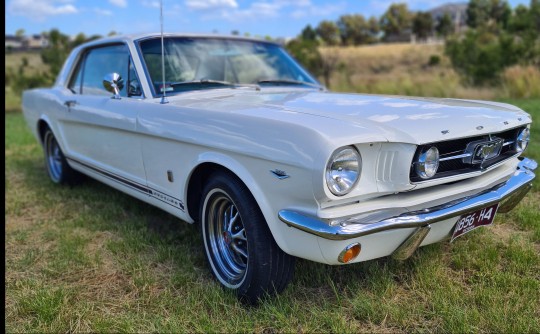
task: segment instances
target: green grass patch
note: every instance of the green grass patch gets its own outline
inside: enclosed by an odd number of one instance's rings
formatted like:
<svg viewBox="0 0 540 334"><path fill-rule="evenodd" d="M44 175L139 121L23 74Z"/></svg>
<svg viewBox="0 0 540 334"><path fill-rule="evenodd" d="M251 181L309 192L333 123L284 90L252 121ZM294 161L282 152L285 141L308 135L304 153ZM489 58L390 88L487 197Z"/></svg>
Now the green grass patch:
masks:
<svg viewBox="0 0 540 334"><path fill-rule="evenodd" d="M337 332L341 333L378 332L480 332L514 333L537 332L540 326L540 191L537 179L530 194L511 214L498 216L494 226L477 230L451 243L442 243L424 247L405 262L381 259L349 266L333 267L302 260L297 261L296 275L288 289L280 296L263 302L258 308L245 307L215 282L206 266L197 229L163 212L93 180L76 187L57 186L48 181L40 146L30 133L20 113L5 114L5 170L6 332ZM540 159L540 100L511 100L533 115L532 142L525 155Z"/></svg>

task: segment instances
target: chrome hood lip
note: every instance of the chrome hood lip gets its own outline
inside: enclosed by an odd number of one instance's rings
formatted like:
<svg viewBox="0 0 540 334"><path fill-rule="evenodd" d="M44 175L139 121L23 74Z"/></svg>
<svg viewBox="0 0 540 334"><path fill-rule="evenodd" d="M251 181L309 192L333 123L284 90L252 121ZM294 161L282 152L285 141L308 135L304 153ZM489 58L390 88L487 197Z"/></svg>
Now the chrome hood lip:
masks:
<svg viewBox="0 0 540 334"><path fill-rule="evenodd" d="M282 111L293 112L334 119L368 128L375 128L390 141L418 144L475 136L487 133L496 133L531 123L531 116L513 105L497 102L443 98L432 98L380 95L323 92L310 89L286 89L280 88L263 88L260 92L249 89L223 89L185 93L170 98L171 103L190 107L229 112L244 112L250 108L253 112L262 107Z"/></svg>

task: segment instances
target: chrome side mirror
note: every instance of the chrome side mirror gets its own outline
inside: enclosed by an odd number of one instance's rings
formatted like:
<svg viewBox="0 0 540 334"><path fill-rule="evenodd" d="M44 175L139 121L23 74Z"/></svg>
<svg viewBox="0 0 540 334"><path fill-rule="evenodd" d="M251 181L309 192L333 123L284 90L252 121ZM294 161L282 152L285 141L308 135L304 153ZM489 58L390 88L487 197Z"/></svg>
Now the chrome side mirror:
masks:
<svg viewBox="0 0 540 334"><path fill-rule="evenodd" d="M115 95L111 98L117 99L120 99L120 91L124 86L124 82L120 74L116 73L110 73L106 75L105 76L103 80L103 85L105 89L109 92L113 93Z"/></svg>

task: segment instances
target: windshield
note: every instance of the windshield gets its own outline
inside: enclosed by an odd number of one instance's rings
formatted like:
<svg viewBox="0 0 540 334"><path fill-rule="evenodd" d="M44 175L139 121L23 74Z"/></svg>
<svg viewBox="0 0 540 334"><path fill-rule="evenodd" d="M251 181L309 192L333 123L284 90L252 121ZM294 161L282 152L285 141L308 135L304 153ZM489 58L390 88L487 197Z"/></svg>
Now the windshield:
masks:
<svg viewBox="0 0 540 334"><path fill-rule="evenodd" d="M160 38L145 40L140 42L140 48L149 78L154 91L155 95L160 96L165 88L166 94L191 90L229 87L258 84L265 85L304 85L308 87L318 86L317 82L290 57L280 46L270 43L246 40L217 38L198 38L186 37L172 38L164 38L165 52L165 83L164 88L162 83L161 42Z"/></svg>

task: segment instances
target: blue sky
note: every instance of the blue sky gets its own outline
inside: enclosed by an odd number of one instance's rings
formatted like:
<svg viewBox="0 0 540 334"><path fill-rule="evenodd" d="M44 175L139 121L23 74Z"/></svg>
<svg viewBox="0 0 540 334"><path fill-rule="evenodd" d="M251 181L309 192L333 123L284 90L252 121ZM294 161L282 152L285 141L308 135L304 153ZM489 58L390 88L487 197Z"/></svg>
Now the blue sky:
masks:
<svg viewBox="0 0 540 334"><path fill-rule="evenodd" d="M347 13L360 13L366 16L375 15L379 16L394 0L244 0L163 0L164 10L164 30L171 32L185 32L208 33L216 31L222 34L228 34L233 30L237 30L242 34L248 32L252 35L279 37L295 37L306 24L317 25L322 19L335 20L341 15ZM99 34L104 35L113 30L122 33L135 33L159 31L159 0L6 0L5 5L5 26L7 34L12 34L21 27L28 34L38 33L55 28L73 36L81 31L87 35ZM448 2L448 0L406 0L411 10L426 10ZM509 0L512 6L519 4L529 4L531 0Z"/></svg>

